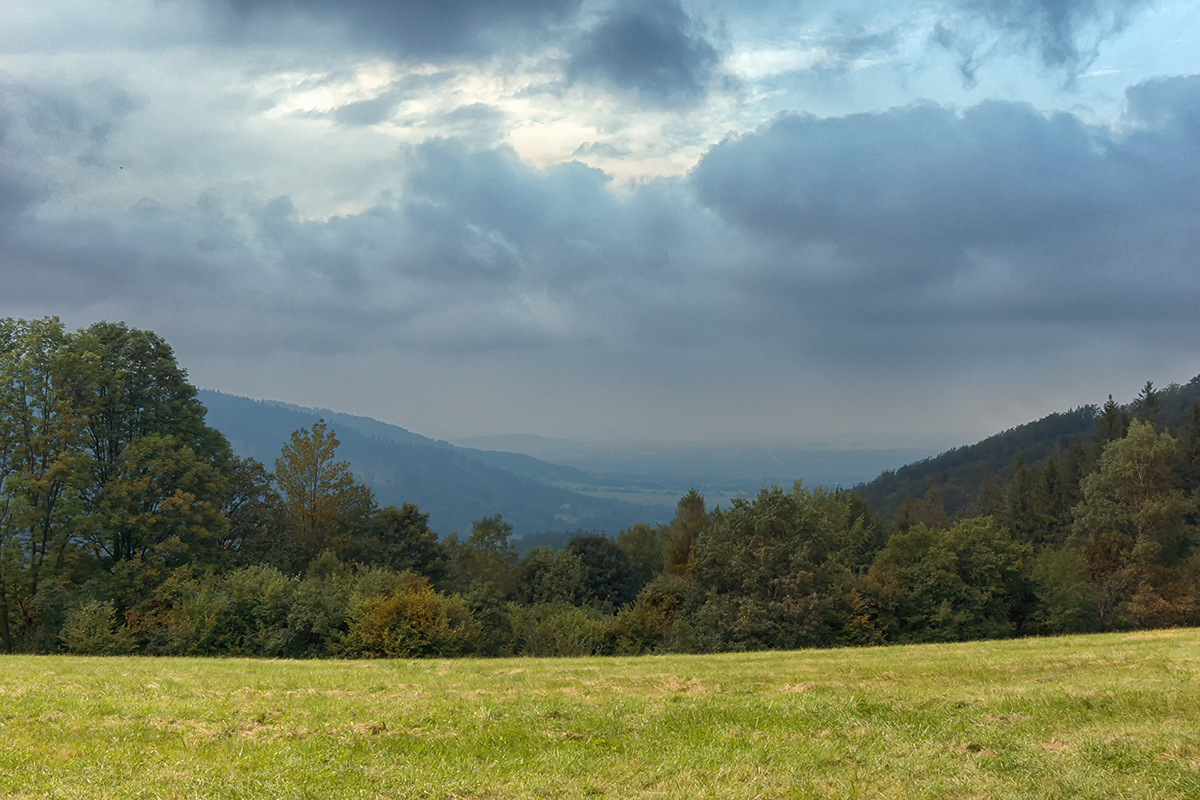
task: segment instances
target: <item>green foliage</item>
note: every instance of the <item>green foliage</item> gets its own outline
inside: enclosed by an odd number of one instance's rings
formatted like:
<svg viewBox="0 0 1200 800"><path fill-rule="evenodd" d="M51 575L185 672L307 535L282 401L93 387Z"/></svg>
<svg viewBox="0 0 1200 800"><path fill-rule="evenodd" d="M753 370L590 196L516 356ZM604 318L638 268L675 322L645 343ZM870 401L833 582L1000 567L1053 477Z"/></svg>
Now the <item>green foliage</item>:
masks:
<svg viewBox="0 0 1200 800"><path fill-rule="evenodd" d="M504 521L499 513L473 522L471 535L466 542L459 544L453 538L447 545L452 551L451 584L457 591L464 592L479 584L490 583L505 597L511 596L517 588L517 554L510 541L512 536L512 525Z"/></svg>
<svg viewBox="0 0 1200 800"><path fill-rule="evenodd" d="M1096 628L1098 624L1092 603L1093 595L1087 562L1075 548L1046 549L1036 560L1032 572L1037 604L1025 627L1025 632L1046 635L1087 632Z"/></svg>
<svg viewBox="0 0 1200 800"><path fill-rule="evenodd" d="M374 511L374 501L369 488L355 481L347 462L335 460L338 438L321 420L308 430L302 429L293 432L290 442L284 445L280 457L276 459L274 477L283 496L288 536L296 543L305 561L326 549L342 552L348 547L353 527L367 518Z"/></svg>
<svg viewBox="0 0 1200 800"><path fill-rule="evenodd" d="M384 593L361 596L352 601L347 617L347 630L334 647L334 652L342 656L354 658L395 657L405 658L434 656L443 657L464 655L473 651L479 630L465 601L458 595L447 598L436 591L425 577L407 571L401 575L400 585Z"/></svg>
<svg viewBox="0 0 1200 800"><path fill-rule="evenodd" d="M1151 423L1133 420L1125 438L1112 441L1104 448L1096 471L1083 480L1083 500L1076 509L1072 540L1087 562L1093 587L1096 618L1103 629L1130 624L1128 604L1134 595L1148 591L1157 569L1181 566L1196 548L1197 532L1189 520L1198 507L1195 498L1176 487L1176 471L1180 450L1170 432L1157 433Z"/></svg>
<svg viewBox="0 0 1200 800"><path fill-rule="evenodd" d="M348 557L359 563L382 566L398 572L409 570L428 577L434 586L440 586L447 580L449 569L449 558L445 548L428 525L429 515L421 512L413 503L405 503L402 507L386 506L378 510L348 547Z"/></svg>
<svg viewBox="0 0 1200 800"><path fill-rule="evenodd" d="M133 637L123 625L119 629L114 604L110 601L92 601L79 606L70 613L60 635L63 646L68 652L86 655L117 655L131 652L134 647Z"/></svg>
<svg viewBox="0 0 1200 800"><path fill-rule="evenodd" d="M681 623L688 629L681 636L700 650L791 648L832 643L837 622L828 618L830 588L849 579L857 543L862 537L850 529L864 524L863 518L849 519L850 504L844 493L796 486L788 493L777 487L761 490L754 502L736 499L728 511L715 514L710 525L695 541L693 584Z"/></svg>
<svg viewBox="0 0 1200 800"><path fill-rule="evenodd" d="M154 334L106 322L72 334L52 319L0 321L0 645L5 650L322 657L332 655L382 657L744 650L957 639L1200 623L1200 402L1200 379L1159 391L1148 381L1131 415L1114 401L1054 416L886 476L864 492L882 491L899 512L891 524L882 523L859 493L778 486L711 513L695 489L680 499L670 525L628 527L615 539L578 532L562 550L534 549L518 562L511 524L497 513L475 520L468 540L439 539L416 504L376 507L372 495L336 457L339 440L323 421L294 431L270 474L260 461L232 458L166 343ZM1177 440L1170 426L1185 419L1185 400L1192 409Z"/></svg>
<svg viewBox="0 0 1200 800"><path fill-rule="evenodd" d="M1147 381L1133 404L1133 409L1138 419L1149 424L1157 429L1162 411L1162 403L1161 392L1155 389L1152 381Z"/></svg>
<svg viewBox="0 0 1200 800"><path fill-rule="evenodd" d="M623 550L611 539L601 534L586 534L580 533L572 539L565 552L575 557L580 565L581 602L611 613L633 600L637 593L637 579Z"/></svg>
<svg viewBox="0 0 1200 800"><path fill-rule="evenodd" d="M932 530L920 525L892 537L873 565L870 576L876 588L883 629L890 639L903 642L944 641L1013 636L1028 598L1022 575L1023 550L989 517L964 520L945 531Z"/></svg>
<svg viewBox="0 0 1200 800"><path fill-rule="evenodd" d="M1018 450L1022 452L1027 465L1038 468L1044 460L1052 455L1059 441L1072 441L1077 435L1088 436L1095 430L1098 409L1091 404L1067 412L1057 413L989 437L975 444L956 448L929 459L922 460L893 471L886 471L874 480L854 488L878 515L891 518L896 515L906 499L923 497L931 480L939 485L945 511L952 516L971 507L980 498L989 475L996 475L1003 481L1011 478L1011 468Z"/></svg>
<svg viewBox="0 0 1200 800"><path fill-rule="evenodd" d="M625 554L634 573L639 590L664 571L665 563L665 548L669 535L669 526L661 525L652 527L645 523L638 523L620 531L615 541Z"/></svg>
<svg viewBox="0 0 1200 800"><path fill-rule="evenodd" d="M563 657L611 654L616 650L616 631L612 619L592 609L578 607L564 603L540 603L530 606L515 606L511 612L514 634L524 653L534 657Z"/></svg>
<svg viewBox="0 0 1200 800"><path fill-rule="evenodd" d="M653 652L691 649L694 643L687 635L687 630L682 631L686 644L676 640L680 633L680 612L685 603L689 585L686 580L666 575L657 578L642 589L634 603L621 612L620 629L623 639L623 649L632 652Z"/></svg>
<svg viewBox="0 0 1200 800"><path fill-rule="evenodd" d="M568 550L552 551L547 548L535 548L519 563L516 598L522 605L532 605L542 603L567 603L573 605L581 604L585 590L584 568L580 556Z"/></svg>
<svg viewBox="0 0 1200 800"><path fill-rule="evenodd" d="M273 477L261 462L254 459L234 456L231 460L226 490L221 502L220 511L227 521L226 533L219 543L221 551L229 556L229 560L236 565L268 563L289 571L299 571L299 553L288 547L289 540L285 536L285 517L281 498L273 486Z"/></svg>
<svg viewBox="0 0 1200 800"><path fill-rule="evenodd" d="M709 526L712 517L706 513L704 498L693 489L678 501L676 515L665 536L664 563L664 573L672 575L689 575L694 568L693 549L696 541Z"/></svg>

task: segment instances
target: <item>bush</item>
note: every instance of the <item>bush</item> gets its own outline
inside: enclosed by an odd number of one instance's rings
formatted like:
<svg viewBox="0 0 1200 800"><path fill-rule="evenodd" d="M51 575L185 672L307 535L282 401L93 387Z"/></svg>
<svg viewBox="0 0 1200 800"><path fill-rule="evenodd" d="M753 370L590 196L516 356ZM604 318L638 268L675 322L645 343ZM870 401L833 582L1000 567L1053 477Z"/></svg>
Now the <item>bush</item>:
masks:
<svg viewBox="0 0 1200 800"><path fill-rule="evenodd" d="M527 607L513 606L512 614L514 632L524 652L533 657L565 657L610 654L617 651L617 624L614 617L605 617L594 610L581 608L564 603L542 603Z"/></svg>
<svg viewBox="0 0 1200 800"><path fill-rule="evenodd" d="M393 590L358 598L352 602L347 618L347 631L334 646L336 654L347 657L448 657L464 655L472 651L480 630L461 596L447 597L435 591L426 577L407 572L402 574L402 585Z"/></svg>
<svg viewBox="0 0 1200 800"><path fill-rule="evenodd" d="M64 648L73 653L91 655L116 655L131 652L134 644L131 634L125 626L117 627L115 606L111 601L92 601L78 607L69 613L60 635Z"/></svg>

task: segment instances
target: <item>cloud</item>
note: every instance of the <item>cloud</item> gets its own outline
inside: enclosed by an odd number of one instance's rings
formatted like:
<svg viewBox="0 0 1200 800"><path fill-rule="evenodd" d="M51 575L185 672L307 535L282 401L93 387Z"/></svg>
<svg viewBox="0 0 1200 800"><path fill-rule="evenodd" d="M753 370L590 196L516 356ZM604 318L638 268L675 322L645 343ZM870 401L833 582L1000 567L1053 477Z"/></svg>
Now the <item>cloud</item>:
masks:
<svg viewBox="0 0 1200 800"><path fill-rule="evenodd" d="M935 43L955 53L959 60L959 68L965 82L974 84L979 66L994 56L1017 48L1034 52L1045 67L1064 70L1070 80L1085 70L1095 59L1102 43L1123 30L1137 10L1149 4L1149 0L953 0L950 13L937 23L932 38Z"/></svg>
<svg viewBox="0 0 1200 800"><path fill-rule="evenodd" d="M345 26L354 40L375 48L409 57L435 59L512 44L514 40L541 33L573 17L581 0L438 0L434 2L418 2L414 0L204 0L223 15L231 30L238 34L270 35L285 20L298 17L322 24Z"/></svg>
<svg viewBox="0 0 1200 800"><path fill-rule="evenodd" d="M1151 131L1172 131L1179 135L1200 141L1200 75L1152 79L1132 87L1127 92L1127 120Z"/></svg>
<svg viewBox="0 0 1200 800"><path fill-rule="evenodd" d="M635 93L657 104L677 104L694 102L706 93L709 82L718 63L718 52L706 37L702 29L675 0L649 0L642 2L621 4L586 34L571 60L567 72L569 80L598 82Z"/></svg>
<svg viewBox="0 0 1200 800"><path fill-rule="evenodd" d="M794 336L812 336L814 328L840 332L828 340L865 352L887 341L914 356L921 351L968 353L1007 347L1010 340L987 342L999 329L1020 337L1021 327L1071 324L1094 333L1143 324L1151 313L1157 322L1196 328L1194 306L1200 297L1193 255L1200 244L1193 221L1200 212L1200 138L1193 120L1200 84L1193 78L1144 84L1129 91L1130 117L1140 124L1129 134L1091 126L1068 114L1043 115L1027 105L990 101L961 112L927 104L827 120L792 114L713 148L693 171L691 181L703 203L762 243L756 259L747 263L745 281L763 303L807 321L788 325Z"/></svg>

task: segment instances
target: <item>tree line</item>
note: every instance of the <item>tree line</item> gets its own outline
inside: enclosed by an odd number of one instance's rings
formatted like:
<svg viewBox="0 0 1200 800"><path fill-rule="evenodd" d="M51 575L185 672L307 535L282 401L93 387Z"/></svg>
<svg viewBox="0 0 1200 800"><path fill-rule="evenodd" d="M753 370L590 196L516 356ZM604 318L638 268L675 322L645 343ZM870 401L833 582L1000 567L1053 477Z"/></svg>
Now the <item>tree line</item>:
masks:
<svg viewBox="0 0 1200 800"><path fill-rule="evenodd" d="M510 526L499 514L480 518L465 535L438 536L415 504L381 506L337 454L337 435L322 421L294 432L271 466L234 456L222 434L205 424L205 411L166 342L153 333L106 322L73 333L50 319L0 321L0 645L5 651L319 657L559 655L746 650L953 640L1200 624L1197 492L1200 487L1200 404L1177 432L1161 422L1161 399L1150 383L1132 409L1110 402L1096 412L1095 433L1054 447L1032 468L1019 453L1005 481L993 475L969 506L948 514L937 482L890 518L878 517L857 493L815 487L765 488L756 496L711 511L695 490L680 499L670 524L629 526L614 537L580 531L560 551L538 548L519 559Z"/></svg>

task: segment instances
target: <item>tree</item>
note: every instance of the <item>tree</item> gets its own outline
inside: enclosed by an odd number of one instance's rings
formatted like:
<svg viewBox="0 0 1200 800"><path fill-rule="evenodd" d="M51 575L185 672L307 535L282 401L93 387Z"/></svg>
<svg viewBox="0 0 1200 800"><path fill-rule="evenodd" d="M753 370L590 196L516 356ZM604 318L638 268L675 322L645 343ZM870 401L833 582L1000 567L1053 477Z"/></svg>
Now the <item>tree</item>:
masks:
<svg viewBox="0 0 1200 800"><path fill-rule="evenodd" d="M687 575L693 570L692 553L695 541L707 528L710 522L710 516L706 513L704 497L692 488L677 504L677 511L675 519L671 524L664 557L664 573L671 575Z"/></svg>
<svg viewBox="0 0 1200 800"><path fill-rule="evenodd" d="M491 584L505 597L511 596L517 588L517 554L510 541L514 527L497 514L477 519L472 525L472 533L466 542L457 545L457 537L452 537L450 544L453 550L453 582L456 590L466 592L479 585Z"/></svg>
<svg viewBox="0 0 1200 800"><path fill-rule="evenodd" d="M1094 442L1097 452L1101 452L1108 443L1124 437L1129 426L1130 421L1127 413L1115 402L1110 394L1097 419L1097 424L1094 436Z"/></svg>
<svg viewBox="0 0 1200 800"><path fill-rule="evenodd" d="M1021 573L1023 551L989 516L962 520L948 530L936 531L919 524L908 532L893 536L872 567L871 578L877 585L890 622L888 629L900 641L943 641L1007 636L1015 632L1026 598Z"/></svg>
<svg viewBox="0 0 1200 800"><path fill-rule="evenodd" d="M1014 460L1012 480L1009 485L1006 520L1014 535L1018 540L1027 542L1032 540L1037 523L1033 502L1033 483L1032 474L1026 465L1022 452L1018 450Z"/></svg>
<svg viewBox="0 0 1200 800"><path fill-rule="evenodd" d="M615 611L636 598L636 577L623 550L611 539L601 534L593 533L580 533L573 537L565 551L579 558L582 572L583 599L585 603L597 605L604 610Z"/></svg>
<svg viewBox="0 0 1200 800"><path fill-rule="evenodd" d="M79 367L72 372L78 377L70 385L70 403L84 418L83 448L88 476L80 491L89 522L86 537L90 550L107 573L130 569L122 563L147 559L153 551L163 564L211 550L225 534L219 511L232 456L228 442L221 433L205 424L206 411L167 342L153 332L131 328L123 323L99 322L73 335L68 348Z"/></svg>
<svg viewBox="0 0 1200 800"><path fill-rule="evenodd" d="M762 490L753 502L735 498L729 510L714 514L710 523L695 541L687 622L695 648L705 650L783 648L788 649L832 643L840 621L829 618L831 588L850 579L853 554L844 552L843 545L861 538L847 533L847 526L863 524L861 516L851 520L846 494L819 488L809 489L797 483L788 493L778 487Z"/></svg>
<svg viewBox="0 0 1200 800"><path fill-rule="evenodd" d="M112 563L137 560L144 566L161 565L164 579L168 570L188 562L213 557L229 523L220 512L220 500L224 494L225 478L218 469L172 436L149 434L133 440L123 451L117 463L119 479L111 480L96 511L101 527L114 533L111 540L99 539L97 546ZM109 540L112 544L111 551L104 548Z"/></svg>
<svg viewBox="0 0 1200 800"><path fill-rule="evenodd" d="M1174 470L1179 454L1179 447L1169 432L1157 433L1151 423L1134 419L1125 438L1109 442L1101 455L1097 470L1083 480L1083 500L1076 509L1071 541L1087 561L1093 586L1096 616L1102 628L1111 628L1124 618L1130 598L1140 590L1153 589L1152 580L1159 568L1180 566L1195 546L1195 530L1188 520L1196 510L1196 501L1175 486Z"/></svg>
<svg viewBox="0 0 1200 800"><path fill-rule="evenodd" d="M1056 455L1046 459L1032 492L1032 507L1034 523L1034 531L1031 541L1038 546L1048 542L1060 544L1065 536L1065 531L1069 509L1066 505L1058 459Z"/></svg>
<svg viewBox="0 0 1200 800"><path fill-rule="evenodd" d="M428 526L429 514L421 512L415 504L405 502L400 508L390 505L378 510L355 543L353 553L357 559L365 563L381 566L399 572L408 570L424 576L437 588L446 580L448 568L448 555L434 532Z"/></svg>
<svg viewBox="0 0 1200 800"><path fill-rule="evenodd" d="M68 350L70 338L56 318L37 320L0 320L0 467L0 586L0 641L6 650L12 650L11 614L16 606L22 633L28 634L37 621L37 595L46 577L45 568L62 569L81 512L77 490L81 482L81 439L83 420L69 401L69 390L80 378L79 362Z"/></svg>
<svg viewBox="0 0 1200 800"><path fill-rule="evenodd" d="M619 532L616 543L625 553L637 578L639 590L664 570L664 544L669 532L667 526L660 525L653 528L644 523L638 523Z"/></svg>
<svg viewBox="0 0 1200 800"><path fill-rule="evenodd" d="M586 588L583 564L578 555L566 549L555 552L547 547L536 547L521 560L518 569L517 599L522 605L531 606L544 603L580 605Z"/></svg>
<svg viewBox="0 0 1200 800"><path fill-rule="evenodd" d="M906 499L896 517L895 526L897 531L903 532L918 524L937 529L943 529L949 526L949 519L945 510L941 488L931 475L926 481L926 491L922 500Z"/></svg>
<svg viewBox="0 0 1200 800"><path fill-rule="evenodd" d="M348 543L351 525L364 519L373 508L374 502L370 490L356 482L347 462L334 460L339 441L322 419L307 430L301 429L294 432L275 463L275 478L283 495L289 534L304 554L304 562L326 549L338 550Z"/></svg>
<svg viewBox="0 0 1200 800"><path fill-rule="evenodd" d="M1186 491L1195 491L1200 490L1200 401L1191 406L1187 421L1182 430L1179 443L1180 451L1180 456L1178 468L1181 486Z"/></svg>
<svg viewBox="0 0 1200 800"><path fill-rule="evenodd" d="M1152 381L1148 380L1134 402L1134 409L1137 417L1158 429L1158 419L1162 409L1161 392L1155 389Z"/></svg>
<svg viewBox="0 0 1200 800"><path fill-rule="evenodd" d="M283 535L284 517L282 499L273 486L274 477L257 459L234 456L231 460L226 490L219 509L229 523L219 545L233 563L241 565L268 563L280 568L282 562L290 569L291 563L284 553L279 552L286 540Z"/></svg>

